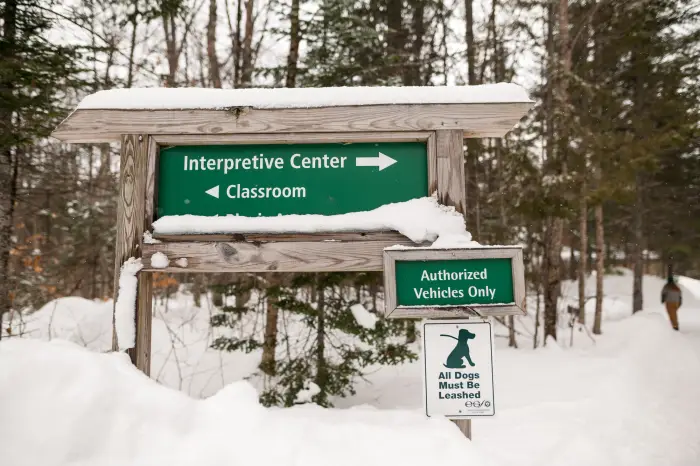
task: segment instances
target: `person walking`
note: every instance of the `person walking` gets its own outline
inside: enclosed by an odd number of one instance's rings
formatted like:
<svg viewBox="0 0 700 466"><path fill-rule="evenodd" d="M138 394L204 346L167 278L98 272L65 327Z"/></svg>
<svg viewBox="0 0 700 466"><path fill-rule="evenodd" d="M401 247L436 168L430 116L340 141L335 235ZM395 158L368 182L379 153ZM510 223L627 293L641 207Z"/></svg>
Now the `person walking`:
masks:
<svg viewBox="0 0 700 466"><path fill-rule="evenodd" d="M682 296L681 289L675 284L672 273L669 273L667 282L662 289L661 298L661 302L665 304L668 315L674 330L678 330L678 310L682 303Z"/></svg>

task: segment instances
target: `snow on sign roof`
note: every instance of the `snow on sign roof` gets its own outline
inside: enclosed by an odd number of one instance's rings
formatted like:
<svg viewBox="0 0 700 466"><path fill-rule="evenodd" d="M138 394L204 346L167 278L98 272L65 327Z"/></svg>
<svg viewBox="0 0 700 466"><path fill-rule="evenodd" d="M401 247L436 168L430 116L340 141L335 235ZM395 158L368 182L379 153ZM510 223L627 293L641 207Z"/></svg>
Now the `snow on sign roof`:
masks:
<svg viewBox="0 0 700 466"><path fill-rule="evenodd" d="M207 88L137 88L105 90L87 96L78 105L77 109L110 109L119 110L136 109L161 110L190 109L223 109L233 107L249 107L261 109L308 108L377 105L408 104L462 104L505 103L532 103L525 89L518 85L510 83L499 83L474 86L372 87L296 88L211 89Z"/></svg>

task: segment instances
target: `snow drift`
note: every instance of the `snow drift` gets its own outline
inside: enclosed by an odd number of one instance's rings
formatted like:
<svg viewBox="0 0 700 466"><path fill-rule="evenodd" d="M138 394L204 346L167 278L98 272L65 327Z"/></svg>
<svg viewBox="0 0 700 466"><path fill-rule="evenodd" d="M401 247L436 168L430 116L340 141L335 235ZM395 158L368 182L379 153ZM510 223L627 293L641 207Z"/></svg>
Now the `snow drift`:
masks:
<svg viewBox="0 0 700 466"><path fill-rule="evenodd" d="M267 409L259 405L255 389L246 382L233 383L206 400L196 400L158 384L136 370L122 353L98 354L64 341L47 342L18 339L0 342L0 394L2 466L101 465L175 465L340 466L383 466L397 462L406 466L436 464L482 464L476 453L454 425L446 420L426 420L418 413L357 408L348 410L325 409L312 405L283 409Z"/></svg>

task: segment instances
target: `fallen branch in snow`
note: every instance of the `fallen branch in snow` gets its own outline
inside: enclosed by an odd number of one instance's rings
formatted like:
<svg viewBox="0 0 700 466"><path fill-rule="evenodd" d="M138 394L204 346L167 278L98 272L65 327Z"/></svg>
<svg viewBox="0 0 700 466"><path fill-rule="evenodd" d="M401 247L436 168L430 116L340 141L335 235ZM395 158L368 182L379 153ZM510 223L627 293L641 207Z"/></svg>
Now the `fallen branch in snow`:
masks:
<svg viewBox="0 0 700 466"><path fill-rule="evenodd" d="M126 260L120 270L118 295L115 304L115 327L118 347L120 351L135 347L135 311L138 281L137 274L143 266L140 258L137 259L132 257Z"/></svg>

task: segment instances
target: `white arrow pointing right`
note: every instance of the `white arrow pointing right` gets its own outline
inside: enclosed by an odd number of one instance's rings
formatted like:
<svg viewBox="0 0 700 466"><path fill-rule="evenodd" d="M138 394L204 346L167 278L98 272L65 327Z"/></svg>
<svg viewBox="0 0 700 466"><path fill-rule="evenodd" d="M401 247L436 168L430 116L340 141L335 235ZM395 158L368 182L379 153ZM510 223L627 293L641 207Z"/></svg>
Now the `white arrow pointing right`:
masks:
<svg viewBox="0 0 700 466"><path fill-rule="evenodd" d="M377 157L356 157L356 166L375 166L379 168L379 172L397 162L396 160L380 152L379 152Z"/></svg>
<svg viewBox="0 0 700 466"><path fill-rule="evenodd" d="M219 197L219 185L218 185L214 187L213 187L206 191L204 192L207 194L218 199Z"/></svg>

